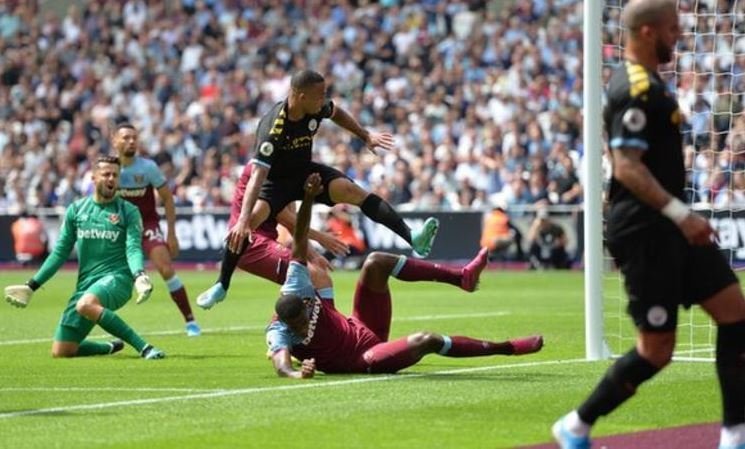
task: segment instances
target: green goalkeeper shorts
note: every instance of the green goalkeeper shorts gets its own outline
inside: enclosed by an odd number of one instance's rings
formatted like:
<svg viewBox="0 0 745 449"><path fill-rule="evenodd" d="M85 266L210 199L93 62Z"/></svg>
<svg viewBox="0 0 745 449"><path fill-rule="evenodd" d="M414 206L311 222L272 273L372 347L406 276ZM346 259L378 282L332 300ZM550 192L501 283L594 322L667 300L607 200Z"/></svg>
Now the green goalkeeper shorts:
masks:
<svg viewBox="0 0 745 449"><path fill-rule="evenodd" d="M132 279L126 276L114 275L106 275L84 289L78 290L72 295L62 315L54 335L54 341L81 343L91 331L95 323L80 315L76 309L77 302L86 292L97 297L103 307L113 311L117 310L125 305L131 297L132 291Z"/></svg>

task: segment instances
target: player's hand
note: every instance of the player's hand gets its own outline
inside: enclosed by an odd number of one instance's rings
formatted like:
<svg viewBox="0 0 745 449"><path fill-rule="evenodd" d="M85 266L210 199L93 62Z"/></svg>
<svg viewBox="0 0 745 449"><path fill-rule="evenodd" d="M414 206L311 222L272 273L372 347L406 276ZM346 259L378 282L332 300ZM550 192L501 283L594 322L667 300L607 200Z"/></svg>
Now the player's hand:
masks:
<svg viewBox="0 0 745 449"><path fill-rule="evenodd" d="M7 302L15 307L24 308L27 306L30 301L33 294L33 290L29 286L24 284L25 285L13 285L5 287L4 291L4 295Z"/></svg>
<svg viewBox="0 0 745 449"><path fill-rule="evenodd" d="M167 244L169 251L171 257L174 258L178 257L180 249L179 244L175 231L173 232L169 232L167 238Z"/></svg>
<svg viewBox="0 0 745 449"><path fill-rule="evenodd" d="M153 289L153 285L149 277L143 272L137 276L135 280L134 285L137 295L136 304L140 304L148 300L152 293Z"/></svg>
<svg viewBox="0 0 745 449"><path fill-rule="evenodd" d="M338 257L342 257L346 256L350 254L350 249L349 245L344 242L333 235L325 232L321 232L319 236L318 243L325 249L334 255Z"/></svg>
<svg viewBox="0 0 745 449"><path fill-rule="evenodd" d="M305 379L309 379L314 377L315 371L316 370L315 359L311 358L312 359L307 359L303 360L301 368L299 372L299 378Z"/></svg>
<svg viewBox="0 0 745 449"><path fill-rule="evenodd" d="M225 240L227 245L228 250L236 254L242 253L244 248L244 241L253 242L252 233L249 223L250 223L250 219L240 220L229 230Z"/></svg>
<svg viewBox="0 0 745 449"><path fill-rule="evenodd" d="M694 212L690 212L678 225L683 234L691 245L702 246L710 245L714 243L716 236L716 232L711 226L708 220L702 216Z"/></svg>
<svg viewBox="0 0 745 449"><path fill-rule="evenodd" d="M314 198L319 195L323 191L323 187L321 183L321 179L320 174L316 173L312 173L306 180L304 186L305 196L309 198Z"/></svg>
<svg viewBox="0 0 745 449"><path fill-rule="evenodd" d="M375 148L382 148L385 150L389 151L393 150L394 146L394 141L393 136L389 133L380 133L369 131L367 140L365 142L368 149L374 154L378 154Z"/></svg>

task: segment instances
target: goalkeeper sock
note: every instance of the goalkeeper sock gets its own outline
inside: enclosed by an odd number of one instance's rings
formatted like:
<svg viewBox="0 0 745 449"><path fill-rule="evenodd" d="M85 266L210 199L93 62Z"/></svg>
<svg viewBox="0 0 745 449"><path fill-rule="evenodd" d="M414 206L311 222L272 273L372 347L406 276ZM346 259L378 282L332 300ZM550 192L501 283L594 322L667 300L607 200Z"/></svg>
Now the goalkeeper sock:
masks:
<svg viewBox="0 0 745 449"><path fill-rule="evenodd" d="M147 344L143 338L138 334L114 312L108 309L104 308L97 324L110 334L122 340L135 348L139 354Z"/></svg>
<svg viewBox="0 0 745 449"><path fill-rule="evenodd" d="M176 274L172 278L165 281L170 293L172 299L179 309L186 322L193 321L194 319L193 313L189 303L187 294L184 286Z"/></svg>
<svg viewBox="0 0 745 449"><path fill-rule="evenodd" d="M392 275L402 281L431 281L447 283L460 287L461 286L462 270L453 268L430 262L406 257L401 255L393 270Z"/></svg>
<svg viewBox="0 0 745 449"><path fill-rule="evenodd" d="M112 343L108 342L99 342L88 340L83 340L80 344L76 356L83 357L87 356L100 355L109 355L112 351Z"/></svg>
<svg viewBox="0 0 745 449"><path fill-rule="evenodd" d="M226 292L229 288L232 276L242 255L250 245L249 239L244 239L240 246L240 250L237 254L231 251L226 246L224 250L218 281Z"/></svg>
<svg viewBox="0 0 745 449"><path fill-rule="evenodd" d="M661 370L642 357L634 348L619 359L614 363L589 397L577 410L579 418L588 425L593 425L600 416L604 416L610 413L635 394L637 387Z"/></svg>
<svg viewBox="0 0 745 449"><path fill-rule="evenodd" d="M362 212L368 217L374 221L382 224L401 237L408 243L412 244L411 230L404 221L392 207L391 205L375 194L369 194L360 206Z"/></svg>

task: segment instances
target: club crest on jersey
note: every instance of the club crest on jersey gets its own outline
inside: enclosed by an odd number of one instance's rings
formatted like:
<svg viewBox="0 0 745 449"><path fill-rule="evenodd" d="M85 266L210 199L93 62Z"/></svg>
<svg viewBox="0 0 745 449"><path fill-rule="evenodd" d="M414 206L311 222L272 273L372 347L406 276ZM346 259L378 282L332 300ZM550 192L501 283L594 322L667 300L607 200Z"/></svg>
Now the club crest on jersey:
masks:
<svg viewBox="0 0 745 449"><path fill-rule="evenodd" d="M265 141L267 142L263 142L259 148L259 153L265 156L269 156L273 153L274 149L273 145L271 142Z"/></svg>
<svg viewBox="0 0 745 449"><path fill-rule="evenodd" d="M120 222L120 218L119 214L111 214L110 213L109 218L110 223L115 225L119 223Z"/></svg>
<svg viewBox="0 0 745 449"><path fill-rule="evenodd" d="M311 119L308 124L308 129L312 132L316 130L318 126L318 123L316 119Z"/></svg>
<svg viewBox="0 0 745 449"><path fill-rule="evenodd" d="M140 184L144 182L144 175L134 175L134 179L135 183Z"/></svg>
<svg viewBox="0 0 745 449"><path fill-rule="evenodd" d="M641 109L637 108L629 108L624 114L622 120L623 124L629 131L634 132L638 132L642 130L646 126L647 120L645 113Z"/></svg>

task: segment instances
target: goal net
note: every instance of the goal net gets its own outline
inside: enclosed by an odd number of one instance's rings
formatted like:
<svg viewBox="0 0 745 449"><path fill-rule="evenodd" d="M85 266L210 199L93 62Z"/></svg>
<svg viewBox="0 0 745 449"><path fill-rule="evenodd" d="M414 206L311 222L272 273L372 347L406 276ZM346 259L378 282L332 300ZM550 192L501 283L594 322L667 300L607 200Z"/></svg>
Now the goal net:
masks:
<svg viewBox="0 0 745 449"><path fill-rule="evenodd" d="M745 170L745 118L742 113L745 88L745 0L678 0L682 33L673 62L660 69L660 73L677 97L684 120L683 130L687 179L686 195L692 207L709 218L719 233L720 245L734 267L745 261ZM635 330L626 312L626 298L621 277L614 268L610 257L606 255L603 279L603 314L605 342L613 356L623 354L635 343ZM696 306L689 311L680 310L676 354L678 360L713 360L716 330L706 315ZM620 22L620 14L626 0L606 0L603 9L602 42L602 69L604 86L613 70L622 60L625 29Z"/></svg>

